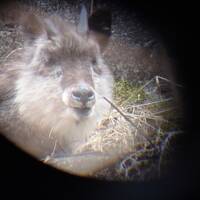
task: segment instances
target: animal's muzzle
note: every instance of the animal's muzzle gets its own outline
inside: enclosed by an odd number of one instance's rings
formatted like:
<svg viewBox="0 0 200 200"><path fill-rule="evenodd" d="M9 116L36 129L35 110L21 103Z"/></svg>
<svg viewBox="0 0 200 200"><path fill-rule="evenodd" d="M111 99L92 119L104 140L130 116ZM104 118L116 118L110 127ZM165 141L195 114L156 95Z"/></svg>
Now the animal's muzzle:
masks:
<svg viewBox="0 0 200 200"><path fill-rule="evenodd" d="M80 86L73 88L73 90L71 92L71 102L73 105L73 107L78 108L92 108L95 103L95 94L91 87L85 86Z"/></svg>

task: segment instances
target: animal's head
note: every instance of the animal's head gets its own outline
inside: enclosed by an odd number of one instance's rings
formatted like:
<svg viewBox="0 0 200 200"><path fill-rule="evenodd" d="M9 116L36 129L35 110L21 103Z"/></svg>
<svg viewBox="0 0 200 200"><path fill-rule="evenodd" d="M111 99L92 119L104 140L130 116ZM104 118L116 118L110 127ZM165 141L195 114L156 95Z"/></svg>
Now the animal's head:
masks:
<svg viewBox="0 0 200 200"><path fill-rule="evenodd" d="M103 100L101 96L106 96L111 99L112 91L112 77L109 70L103 61L101 55L109 39L110 31L110 20L107 27L103 22L102 31L97 33L97 28L93 25L98 22L98 15L91 16L88 22L87 13L83 6L81 13L79 26L75 27L71 26L60 18L55 16L45 19L32 14L24 18L23 29L27 43L25 49L23 56L23 63L20 71L19 78L16 82L16 97L15 101L19 107L19 112L24 119L30 123L39 123L43 126L55 127L66 127L67 124L80 123L89 119L96 119L108 111L109 105Z"/></svg>

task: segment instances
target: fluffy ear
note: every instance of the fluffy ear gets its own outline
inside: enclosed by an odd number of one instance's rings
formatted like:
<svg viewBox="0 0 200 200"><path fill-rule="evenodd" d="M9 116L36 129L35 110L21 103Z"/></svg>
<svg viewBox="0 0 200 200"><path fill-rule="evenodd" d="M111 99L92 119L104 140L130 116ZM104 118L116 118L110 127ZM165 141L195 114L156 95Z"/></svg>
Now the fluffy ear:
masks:
<svg viewBox="0 0 200 200"><path fill-rule="evenodd" d="M98 43L102 52L103 52L109 41L111 34L111 14L110 10L103 9L99 9L90 16L88 21L89 27L89 36L95 39Z"/></svg>
<svg viewBox="0 0 200 200"><path fill-rule="evenodd" d="M77 27L77 31L82 34L86 34L88 31L88 14L85 6L83 4L81 10L80 14L79 23Z"/></svg>

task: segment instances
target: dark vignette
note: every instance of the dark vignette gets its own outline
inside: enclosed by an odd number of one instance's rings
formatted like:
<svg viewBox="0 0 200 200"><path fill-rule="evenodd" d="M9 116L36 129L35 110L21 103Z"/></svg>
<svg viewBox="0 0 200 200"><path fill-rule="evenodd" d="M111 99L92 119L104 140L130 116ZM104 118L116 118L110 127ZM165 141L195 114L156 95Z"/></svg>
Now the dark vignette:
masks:
<svg viewBox="0 0 200 200"><path fill-rule="evenodd" d="M134 3L127 0L119 1L115 1L119 8L123 8L130 12L134 11L140 13L141 20L148 26L158 31L166 45L169 52L176 62L176 74L177 82L184 83L185 87L181 94L184 110L185 119L183 125L186 133L175 141L177 146L172 156L174 156L176 161L169 171L169 174L161 180L151 182L139 183L132 182L126 183L106 182L71 176L44 165L24 153L12 145L5 139L0 136L0 156L1 160L0 171L1 196L6 195L4 199L8 199L13 195L16 199L23 197L27 199L31 198L58 199L79 198L90 199L137 199L140 197L154 199L156 198L161 199L193 199L197 194L198 156L198 147L199 141L197 137L199 132L198 127L198 78L198 65L196 51L198 37L194 37L198 25L194 21L197 19L195 5L191 3L182 3L177 4L170 2L155 2L149 1L146 3L139 1ZM104 4L112 1L99 0Z"/></svg>

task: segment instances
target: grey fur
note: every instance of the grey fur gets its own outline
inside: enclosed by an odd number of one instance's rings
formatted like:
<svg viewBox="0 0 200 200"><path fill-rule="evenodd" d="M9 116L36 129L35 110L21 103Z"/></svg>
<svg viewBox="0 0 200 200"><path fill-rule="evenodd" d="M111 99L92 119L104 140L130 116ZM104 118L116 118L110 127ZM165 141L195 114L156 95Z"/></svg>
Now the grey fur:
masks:
<svg viewBox="0 0 200 200"><path fill-rule="evenodd" d="M55 156L73 154L79 144L85 142L95 128L97 124L109 110L109 105L100 96L105 96L112 99L112 76L109 69L104 63L101 56L100 45L92 38L88 37L86 38L77 32L75 27L65 23L62 19L56 16L46 18L37 16L30 14L23 22L25 40L24 47L15 52L0 68L0 129L3 134L26 151L39 158L43 158L49 155L54 151ZM70 95L72 90L84 84L89 88L94 91L96 102L90 105L92 111L89 116L81 116L73 111L73 107L75 103Z"/></svg>

